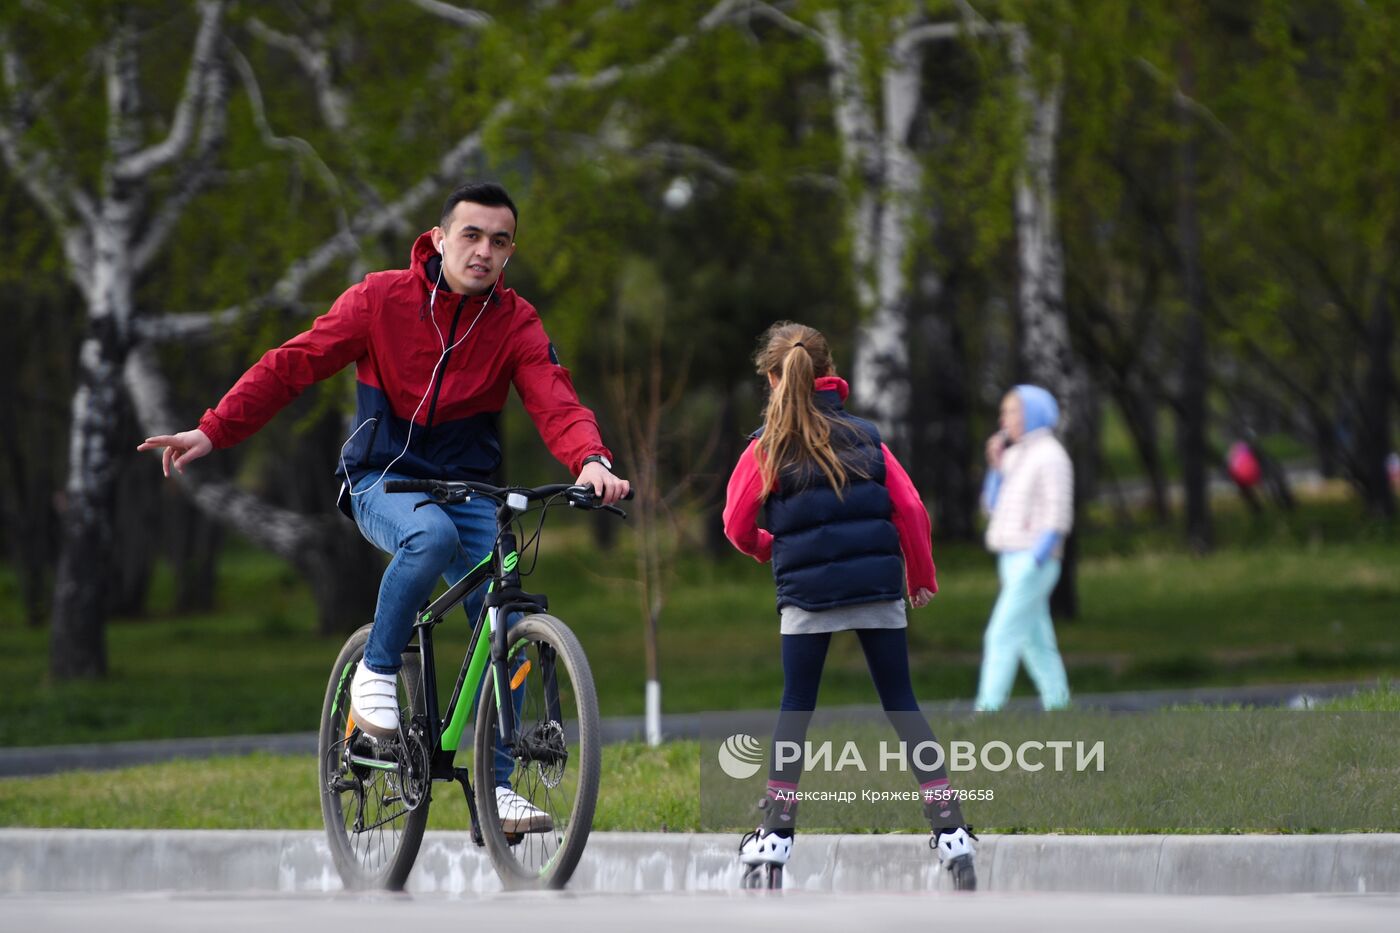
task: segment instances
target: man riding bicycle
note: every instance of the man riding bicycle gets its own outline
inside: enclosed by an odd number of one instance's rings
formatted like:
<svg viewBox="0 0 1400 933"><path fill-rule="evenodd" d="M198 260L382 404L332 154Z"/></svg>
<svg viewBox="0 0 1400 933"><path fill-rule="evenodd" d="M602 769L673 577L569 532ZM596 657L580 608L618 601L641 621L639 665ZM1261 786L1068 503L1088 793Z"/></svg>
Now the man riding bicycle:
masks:
<svg viewBox="0 0 1400 933"><path fill-rule="evenodd" d="M408 268L372 273L347 291L307 330L266 353L190 431L147 438L137 449L161 449L165 476L218 448L229 447L251 436L311 384L356 364L357 408L354 428L340 452L341 504L368 540L393 557L381 580L372 632L351 686L351 713L367 735L388 739L399 732L399 703L395 681L418 609L427 601L439 576L454 583L490 551L496 532L493 503L485 499L416 510L414 497L385 494L384 481L401 478L487 481L501 463L498 419L512 382L544 441L554 455L608 506L627 495L630 483L615 476L593 412L583 406L533 306L503 284L503 271L516 246L517 208L501 185L486 183L461 186L446 199L439 225L416 238ZM507 771L497 790L501 819L530 820L534 807L510 791ZM478 591L465 607L476 618L483 596Z"/></svg>

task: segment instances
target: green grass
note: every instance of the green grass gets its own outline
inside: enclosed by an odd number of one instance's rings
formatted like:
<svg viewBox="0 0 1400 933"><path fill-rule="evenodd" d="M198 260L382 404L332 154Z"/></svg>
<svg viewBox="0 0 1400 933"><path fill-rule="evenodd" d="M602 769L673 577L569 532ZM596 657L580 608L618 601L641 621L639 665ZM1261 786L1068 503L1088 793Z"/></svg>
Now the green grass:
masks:
<svg viewBox="0 0 1400 933"><path fill-rule="evenodd" d="M1074 692L1378 678L1400 676L1400 535L1394 526L1373 525L1346 499L1310 503L1293 515L1252 516L1230 502L1217 504L1220 549L1205 559L1186 554L1171 529L1113 527L1091 509L1079 575L1081 616L1056 628ZM11 689L0 725L0 746L315 730L330 668L343 636L318 637L311 597L285 564L247 548L233 548L220 570L216 612L194 617L173 614L168 569L157 575L147 617L114 620L108 629L110 676L101 682L54 683L47 678L47 632L23 625L11 575L0 566L0 676ZM688 547L667 592L660 630L660 666L666 712L776 707L782 688L770 569L734 553L714 562ZM549 593L553 610L575 629L589 655L604 715L640 714L644 695L643 622L628 534L611 554L593 553L581 522L548 527L544 552L527 589ZM975 691L982 633L997 590L992 559L975 545L937 546L941 592L929 607L911 612L911 666L919 699L970 698ZM826 706L876 702L865 664L853 638L838 637L827 663L820 700ZM450 688L469 633L460 614L438 628L439 678ZM1032 692L1023 674L1015 692Z"/></svg>
<svg viewBox="0 0 1400 933"><path fill-rule="evenodd" d="M1395 744L1342 733L1382 723L1377 735L1397 735L1389 719L1349 717L1340 731L1327 712L1400 713L1400 690L1387 686L1323 704L1316 713L1323 728L1308 728L1310 712L1279 714L1289 741L1278 741L1279 729L1249 728L1261 719L1213 709L1166 713L1155 717L1083 717L1091 726L1084 734L1107 741L1110 778L1031 776L1000 783L998 811L975 815L980 826L999 813L1007 832L1241 831L1245 829L1354 828L1360 814L1390 822L1359 826L1400 829L1400 786L1391 778L1397 765ZM0 826L132 829L319 829L322 817L315 791L315 762L306 757L259 754L0 780ZM619 831L695 831L700 828L701 742L675 741L651 749L637 741L605 746L595 828ZM1042 739L1048 723L1066 736L1072 731L1063 713L1045 717L982 717L935 724L941 740L1014 740L1019 731ZM465 801L455 785L435 785L431 829L467 829L470 823ZM1296 800L1312 800L1321 781L1349 810L1297 811ZM738 803L744 812L763 790L744 789ZM980 777L957 776L955 786L987 786Z"/></svg>
<svg viewBox="0 0 1400 933"><path fill-rule="evenodd" d="M159 829L320 829L321 823L314 757L257 754L196 761L180 761L99 772L87 771L40 777L0 779L0 826L25 827ZM656 831L694 830L698 824L699 746L694 742L675 742L653 749L639 743L612 745L603 748L602 783L594 825L597 830ZM429 827L436 830L465 830L470 828L469 812L458 784L435 784Z"/></svg>
<svg viewBox="0 0 1400 933"><path fill-rule="evenodd" d="M1389 686L1303 712L1192 710L1128 716L1096 714L966 716L934 725L945 748L960 739L983 747L994 738L1016 747L1023 739L1076 738L1105 743L1103 772L954 771L954 787L994 792L994 801L964 804L965 816L985 831L1078 833L1394 831L1400 827L1400 733L1391 714L1400 709L1400 693ZM0 781L0 826L153 829L320 829L312 758L257 754ZM753 821L753 803L762 795L763 772L744 785L719 776L715 761L700 762L713 744L685 740L651 748L637 742L604 747L596 829L626 831L730 831ZM901 803L840 809L804 808L803 825L810 831L919 830L918 806ZM456 784L436 784L429 827L441 830L466 830L468 811ZM802 781L805 790L846 785L908 791L908 776L897 773L834 779L814 772ZM839 739L861 734L828 726ZM808 737L817 742L825 733L815 725Z"/></svg>
<svg viewBox="0 0 1400 933"><path fill-rule="evenodd" d="M1374 690L1360 692L1351 696L1338 698L1319 704L1318 709L1333 711L1393 712L1400 712L1400 690L1387 681Z"/></svg>

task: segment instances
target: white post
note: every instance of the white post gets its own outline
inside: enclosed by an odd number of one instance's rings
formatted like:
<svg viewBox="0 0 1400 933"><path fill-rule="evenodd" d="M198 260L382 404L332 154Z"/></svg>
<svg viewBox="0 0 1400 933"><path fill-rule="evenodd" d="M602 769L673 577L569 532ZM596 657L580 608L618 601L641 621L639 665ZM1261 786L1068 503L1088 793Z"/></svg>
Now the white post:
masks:
<svg viewBox="0 0 1400 933"><path fill-rule="evenodd" d="M662 739L661 710L661 686L658 680L648 680L646 684L645 707L645 731L647 744L652 747L660 746Z"/></svg>

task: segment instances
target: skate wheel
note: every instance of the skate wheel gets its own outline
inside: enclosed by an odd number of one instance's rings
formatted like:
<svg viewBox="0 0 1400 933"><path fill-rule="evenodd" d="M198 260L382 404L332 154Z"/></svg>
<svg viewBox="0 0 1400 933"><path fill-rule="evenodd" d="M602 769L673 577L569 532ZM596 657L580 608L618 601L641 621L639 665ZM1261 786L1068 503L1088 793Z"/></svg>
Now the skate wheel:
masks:
<svg viewBox="0 0 1400 933"><path fill-rule="evenodd" d="M746 867L741 877L740 888L747 890L781 890L783 886L783 869L781 865L760 864Z"/></svg>
<svg viewBox="0 0 1400 933"><path fill-rule="evenodd" d="M949 871L952 877L954 890L963 891L975 891L977 884L975 870L971 856L963 855L952 860L949 864Z"/></svg>

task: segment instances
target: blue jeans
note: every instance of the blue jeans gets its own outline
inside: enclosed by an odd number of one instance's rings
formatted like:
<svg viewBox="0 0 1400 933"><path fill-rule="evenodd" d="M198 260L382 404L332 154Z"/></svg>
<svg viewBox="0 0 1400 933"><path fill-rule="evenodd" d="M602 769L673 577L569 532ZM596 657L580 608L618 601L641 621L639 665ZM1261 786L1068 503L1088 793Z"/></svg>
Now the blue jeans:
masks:
<svg viewBox="0 0 1400 933"><path fill-rule="evenodd" d="M1031 550L1002 553L997 561L1001 588L984 637L984 652L976 704L977 710L998 711L1008 699L1019 663L1024 662L1047 711L1068 707L1070 697L1065 670L1058 649L1049 608L1049 599L1060 574L1061 566L1058 560L1050 559L1037 566Z"/></svg>
<svg viewBox="0 0 1400 933"><path fill-rule="evenodd" d="M364 665L376 673L395 674L402 665L401 654L412 638L414 620L431 596L439 575L450 584L457 582L489 554L496 540L495 503L480 496L459 505L413 507L425 497L420 493L386 493L377 471L356 479L351 509L364 538L393 557L381 580L374 621L365 650ZM508 785L513 761L497 740L496 769L498 785ZM486 587L479 587L464 602L465 609L473 624L480 614ZM483 693L490 680L489 667L481 681ZM410 478L389 472L383 480ZM518 714L521 695L515 696Z"/></svg>

